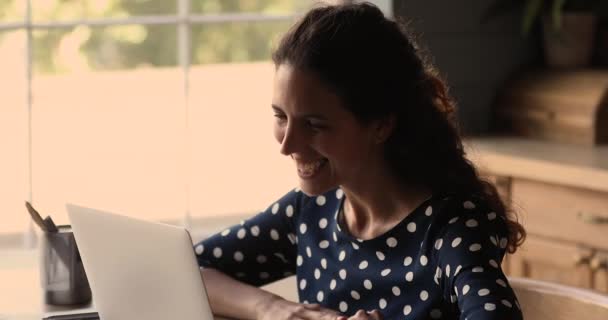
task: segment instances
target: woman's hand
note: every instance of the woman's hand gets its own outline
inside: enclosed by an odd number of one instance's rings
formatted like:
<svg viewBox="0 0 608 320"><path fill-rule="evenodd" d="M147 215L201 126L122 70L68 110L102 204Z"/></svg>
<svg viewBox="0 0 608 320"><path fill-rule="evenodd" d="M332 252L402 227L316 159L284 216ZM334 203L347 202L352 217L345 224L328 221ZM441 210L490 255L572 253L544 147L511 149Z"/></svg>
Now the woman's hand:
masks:
<svg viewBox="0 0 608 320"><path fill-rule="evenodd" d="M358 310L354 315L350 317L341 316L336 320L383 320L383 318L379 311L374 309L373 311L369 312L367 312L363 310Z"/></svg>
<svg viewBox="0 0 608 320"><path fill-rule="evenodd" d="M261 320L289 320L293 319L302 320L337 320L342 314L329 309L323 308L318 304L302 304L289 301L277 296L275 296L262 303L260 303L256 309L256 319Z"/></svg>

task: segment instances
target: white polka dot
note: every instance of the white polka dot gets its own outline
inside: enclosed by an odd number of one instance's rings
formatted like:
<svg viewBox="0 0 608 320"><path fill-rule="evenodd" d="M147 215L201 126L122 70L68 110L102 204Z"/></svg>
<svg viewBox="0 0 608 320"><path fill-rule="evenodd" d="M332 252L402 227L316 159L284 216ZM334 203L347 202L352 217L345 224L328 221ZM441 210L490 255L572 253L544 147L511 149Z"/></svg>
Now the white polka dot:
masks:
<svg viewBox="0 0 608 320"><path fill-rule="evenodd" d="M276 214L278 212L280 204L279 206L279 203L275 203L272 207L272 214Z"/></svg>
<svg viewBox="0 0 608 320"><path fill-rule="evenodd" d="M336 197L337 199L341 199L343 197L344 193L342 189L338 188L336 191Z"/></svg>
<svg viewBox="0 0 608 320"><path fill-rule="evenodd" d="M376 251L376 255L377 257L380 261L384 261L385 260L385 256L382 252L378 251Z"/></svg>
<svg viewBox="0 0 608 320"><path fill-rule="evenodd" d="M321 195L317 197L316 200L317 205L322 206L326 203L326 198L322 195Z"/></svg>
<svg viewBox="0 0 608 320"><path fill-rule="evenodd" d="M332 279L330 282L330 289L333 290L335 289L337 283L335 279Z"/></svg>
<svg viewBox="0 0 608 320"><path fill-rule="evenodd" d="M303 263L303 257L300 255L298 255L297 260L297 266L301 266Z"/></svg>
<svg viewBox="0 0 608 320"><path fill-rule="evenodd" d="M382 299L379 300L379 305L380 309L385 309L387 305L387 301L386 300L382 298Z"/></svg>
<svg viewBox="0 0 608 320"><path fill-rule="evenodd" d="M501 279L497 279L496 282L498 284L501 286L506 288L507 286L507 285L505 281Z"/></svg>
<svg viewBox="0 0 608 320"><path fill-rule="evenodd" d="M492 267L497 268L499 267L498 263L494 260L493 259L489 260L489 263Z"/></svg>
<svg viewBox="0 0 608 320"><path fill-rule="evenodd" d="M458 265L456 269L457 270L455 270L453 275L456 276L458 274L462 267L461 265Z"/></svg>
<svg viewBox="0 0 608 320"><path fill-rule="evenodd" d="M412 263L413 259L412 258L408 256L408 258L407 256L404 260L404 266L408 266Z"/></svg>
<svg viewBox="0 0 608 320"><path fill-rule="evenodd" d="M461 243L462 239L463 238L458 237L456 238L452 241L451 245L454 249L456 247Z"/></svg>
<svg viewBox="0 0 608 320"><path fill-rule="evenodd" d="M392 289L392 293L396 296L400 296L401 292L400 288L396 286L393 286Z"/></svg>
<svg viewBox="0 0 608 320"><path fill-rule="evenodd" d="M420 263L422 266L426 266L428 262L428 260L426 256L424 255L423 254L420 258Z"/></svg>
<svg viewBox="0 0 608 320"><path fill-rule="evenodd" d="M321 265L323 269L327 269L327 261L324 257L322 260L321 258Z"/></svg>
<svg viewBox="0 0 608 320"><path fill-rule="evenodd" d="M305 234L307 230L307 225L304 223L303 222L300 226L300 232L301 234Z"/></svg>
<svg viewBox="0 0 608 320"><path fill-rule="evenodd" d="M426 301L428 299L429 295L427 291L426 290L422 290L420 293L420 298L422 301Z"/></svg>
<svg viewBox="0 0 608 320"><path fill-rule="evenodd" d="M261 272L259 275L259 276L261 279L265 279L269 278L269 274L266 272Z"/></svg>
<svg viewBox="0 0 608 320"><path fill-rule="evenodd" d="M325 218L321 218L319 222L319 226L321 229L325 229L326 228L328 224L328 220Z"/></svg>
<svg viewBox="0 0 608 320"><path fill-rule="evenodd" d="M282 262L287 264L288 262L284 255L280 253L274 253L275 256L279 258Z"/></svg>
<svg viewBox="0 0 608 320"><path fill-rule="evenodd" d="M297 242L297 236L295 234L291 233L290 232L287 236L287 237L292 245L295 245Z"/></svg>
<svg viewBox="0 0 608 320"><path fill-rule="evenodd" d="M465 209L469 209L470 210L475 208L475 204L473 202L469 201L465 201L463 204L463 206Z"/></svg>
<svg viewBox="0 0 608 320"><path fill-rule="evenodd" d="M345 269L341 269L339 272L339 275L342 280L345 280L347 275L347 271Z"/></svg>
<svg viewBox="0 0 608 320"><path fill-rule="evenodd" d="M465 295L469 292L470 288L470 286L469 285L465 285L462 290L462 294Z"/></svg>
<svg viewBox="0 0 608 320"><path fill-rule="evenodd" d="M359 245L355 244L357 243L351 242L351 244L355 250L358 250L359 249Z"/></svg>
<svg viewBox="0 0 608 320"><path fill-rule="evenodd" d="M465 224L466 226L471 228L476 227L478 226L478 222L474 219L470 219L465 222Z"/></svg>
<svg viewBox="0 0 608 320"><path fill-rule="evenodd" d="M450 265L448 264L445 269L445 273L448 278L450 275Z"/></svg>
<svg viewBox="0 0 608 320"><path fill-rule="evenodd" d="M301 279L299 286L300 290L304 290L306 288L307 284L307 283L306 279Z"/></svg>
<svg viewBox="0 0 608 320"><path fill-rule="evenodd" d="M416 230L416 224L414 222L410 222L407 226L407 230L412 233L414 233Z"/></svg>
<svg viewBox="0 0 608 320"><path fill-rule="evenodd" d="M307 256L310 258L312 257L312 253L311 248L307 246L306 249Z"/></svg>
<svg viewBox="0 0 608 320"><path fill-rule="evenodd" d="M234 257L235 261L240 262L242 262L244 258L244 256L242 252L238 251L237 250L234 254Z"/></svg>
<svg viewBox="0 0 608 320"><path fill-rule="evenodd" d="M443 241L444 240L440 238L435 241L435 245L434 246L436 250L438 250L442 247Z"/></svg>
<svg viewBox="0 0 608 320"><path fill-rule="evenodd" d="M325 240L322 240L319 244L319 246L321 249L325 249L329 247L329 241Z"/></svg>
<svg viewBox="0 0 608 320"><path fill-rule="evenodd" d="M491 212L487 214L488 221L489 220L494 220L496 217L497 216L495 212Z"/></svg>
<svg viewBox="0 0 608 320"><path fill-rule="evenodd" d="M315 268L314 273L315 280L316 278L317 280L320 279L321 275L321 273L319 269L317 268Z"/></svg>
<svg viewBox="0 0 608 320"><path fill-rule="evenodd" d="M409 272L407 272L405 278L408 282L411 282L413 279L413 272L411 271Z"/></svg>
<svg viewBox="0 0 608 320"><path fill-rule="evenodd" d="M359 300L360 298L360 294L356 291L353 290L349 293L351 293L351 297L356 300Z"/></svg>
<svg viewBox="0 0 608 320"><path fill-rule="evenodd" d="M285 210L286 216L291 217L293 216L294 210L293 206L292 205L288 205Z"/></svg>
<svg viewBox="0 0 608 320"><path fill-rule="evenodd" d="M440 319L442 315L442 312L438 309L433 309L432 311L431 309L430 315L432 319Z"/></svg>
<svg viewBox="0 0 608 320"><path fill-rule="evenodd" d="M508 242L507 238L501 238L500 241L500 247L503 248L503 249L507 247Z"/></svg>
<svg viewBox="0 0 608 320"><path fill-rule="evenodd" d="M259 234L260 230L258 226L255 226L251 227L250 231L253 236L257 237Z"/></svg>
<svg viewBox="0 0 608 320"><path fill-rule="evenodd" d="M391 269L387 269L389 268L382 270L381 274L382 276L386 276L391 273Z"/></svg>
<svg viewBox="0 0 608 320"><path fill-rule="evenodd" d="M480 273L484 271L483 267L477 266L478 267L474 267L472 270L473 273Z"/></svg>
<svg viewBox="0 0 608 320"><path fill-rule="evenodd" d="M279 234L277 230L273 229L270 231L270 235L272 239L276 241L277 240L279 240Z"/></svg>
<svg viewBox="0 0 608 320"><path fill-rule="evenodd" d="M512 307L512 304L507 300L503 299L502 301L501 299L501 303L506 306L510 308Z"/></svg>
<svg viewBox="0 0 608 320"><path fill-rule="evenodd" d="M398 243L396 238L392 237L389 237L386 241L387 245L392 248L396 247Z"/></svg>
<svg viewBox="0 0 608 320"><path fill-rule="evenodd" d="M333 239L336 243L338 241L336 232L334 232L332 233Z"/></svg>
<svg viewBox="0 0 608 320"><path fill-rule="evenodd" d="M246 229L244 228L240 228L237 233L237 238L239 239L243 239L246 235Z"/></svg>
<svg viewBox="0 0 608 320"><path fill-rule="evenodd" d="M492 303L485 303L484 305L484 309L488 311L494 311L496 309L496 305Z"/></svg>
<svg viewBox="0 0 608 320"><path fill-rule="evenodd" d="M215 249L214 247L213 253L214 257L219 258L222 256L222 249L218 247L216 247Z"/></svg>
<svg viewBox="0 0 608 320"><path fill-rule="evenodd" d="M482 248L480 244L475 243L470 246L469 245L469 249L472 253L473 252L479 251Z"/></svg>
<svg viewBox="0 0 608 320"><path fill-rule="evenodd" d="M403 310L404 315L409 315L411 312L412 311L412 307L410 305L406 305Z"/></svg>
<svg viewBox="0 0 608 320"><path fill-rule="evenodd" d="M490 241L496 246L498 246L498 242L496 238L494 236L490 236Z"/></svg>
<svg viewBox="0 0 608 320"><path fill-rule="evenodd" d="M368 279L364 280L364 284L363 282L365 288L369 290L371 290L373 286L372 282Z"/></svg>
<svg viewBox="0 0 608 320"><path fill-rule="evenodd" d="M450 299L451 303L455 303L457 300L457 296L454 295L450 295Z"/></svg>
<svg viewBox="0 0 608 320"><path fill-rule="evenodd" d="M317 301L321 302L321 300L322 302L324 298L324 294L323 291L319 291L317 294Z"/></svg>
<svg viewBox="0 0 608 320"><path fill-rule="evenodd" d="M447 222L450 224L452 224L456 222L459 218L460 217L455 217L451 219Z"/></svg>
<svg viewBox="0 0 608 320"><path fill-rule="evenodd" d="M425 211L425 215L427 216L431 216L433 212L433 208L430 206L428 206Z"/></svg>
<svg viewBox="0 0 608 320"><path fill-rule="evenodd" d="M478 291L478 295L481 296L485 296L489 294L490 292L490 290L488 289L483 288L485 289L481 289Z"/></svg>
<svg viewBox="0 0 608 320"><path fill-rule="evenodd" d="M204 246L201 244L200 244L195 247L195 251L197 255L201 255L204 251Z"/></svg>
<svg viewBox="0 0 608 320"><path fill-rule="evenodd" d="M227 230L222 231L221 235L224 236L228 236L226 235L230 234L231 230L229 229L225 229Z"/></svg>
<svg viewBox="0 0 608 320"><path fill-rule="evenodd" d="M359 265L359 269L362 270L366 269L368 266L368 262L364 260L365 261L362 261Z"/></svg>
<svg viewBox="0 0 608 320"><path fill-rule="evenodd" d="M342 250L339 255L339 261L344 261L344 260L346 256L346 252L343 250Z"/></svg>
<svg viewBox="0 0 608 320"><path fill-rule="evenodd" d="M346 302L342 301L343 302L340 302L339 306L339 310L344 313L345 312L348 310L348 306Z"/></svg>

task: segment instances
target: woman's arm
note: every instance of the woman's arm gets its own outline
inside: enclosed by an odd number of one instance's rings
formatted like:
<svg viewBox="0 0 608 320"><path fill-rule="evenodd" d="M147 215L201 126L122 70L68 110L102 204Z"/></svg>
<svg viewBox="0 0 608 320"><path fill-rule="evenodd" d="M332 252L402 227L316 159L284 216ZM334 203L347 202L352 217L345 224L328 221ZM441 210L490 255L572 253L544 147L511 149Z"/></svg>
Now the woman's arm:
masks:
<svg viewBox="0 0 608 320"><path fill-rule="evenodd" d="M206 268L201 271L211 306L214 314L245 320L253 319L257 319L258 310L261 306L281 297L279 297L269 292L247 284L238 281L214 269Z"/></svg>
<svg viewBox="0 0 608 320"><path fill-rule="evenodd" d="M316 304L301 304L288 301L277 295L250 285L240 282L216 270L210 268L206 268L201 271L213 313L218 315L237 319L248 320L262 319L265 320L296 319L335 320L340 314L331 310L325 309Z"/></svg>

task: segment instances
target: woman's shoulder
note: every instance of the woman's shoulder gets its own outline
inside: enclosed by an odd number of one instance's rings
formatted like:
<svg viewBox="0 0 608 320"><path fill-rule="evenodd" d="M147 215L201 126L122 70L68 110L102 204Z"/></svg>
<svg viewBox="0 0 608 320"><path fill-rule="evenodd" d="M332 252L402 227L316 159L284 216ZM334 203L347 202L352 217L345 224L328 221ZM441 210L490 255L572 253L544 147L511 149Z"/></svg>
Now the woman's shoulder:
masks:
<svg viewBox="0 0 608 320"><path fill-rule="evenodd" d="M506 232L506 223L504 215L498 213L493 210L491 202L483 195L471 193L447 193L440 195L439 199L434 199L433 204L433 211L437 213L432 223L432 227L437 235L456 230L465 229L470 233L481 232L485 233L490 230L493 232L502 233Z"/></svg>

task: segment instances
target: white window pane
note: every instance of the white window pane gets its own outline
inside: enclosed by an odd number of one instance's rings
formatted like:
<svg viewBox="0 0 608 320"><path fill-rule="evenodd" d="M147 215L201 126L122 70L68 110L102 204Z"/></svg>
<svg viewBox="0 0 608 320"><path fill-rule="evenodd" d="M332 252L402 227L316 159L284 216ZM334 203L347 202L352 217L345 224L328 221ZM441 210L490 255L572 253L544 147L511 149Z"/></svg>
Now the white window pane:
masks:
<svg viewBox="0 0 608 320"><path fill-rule="evenodd" d="M294 166L290 159L279 154L279 146L272 136L273 113L271 109L271 100L274 66L269 62L208 65L194 67L191 73L192 97L191 125L192 137L192 212L194 216L202 216L251 213L263 209L296 185L296 175Z"/></svg>
<svg viewBox="0 0 608 320"><path fill-rule="evenodd" d="M2 218L0 225L0 233L8 233L23 232L27 225L27 213L24 206L24 201L28 199L27 184L28 169L27 144L26 68L25 55L26 38L24 30L13 32L0 32L0 71L0 87L3 88L0 97L0 214Z"/></svg>
<svg viewBox="0 0 608 320"><path fill-rule="evenodd" d="M290 14L303 11L313 5L317 1L309 0L207 0L203 1L192 1L192 12L209 14L224 13L249 12L275 14Z"/></svg>
<svg viewBox="0 0 608 320"><path fill-rule="evenodd" d="M67 33L38 31L35 38L36 70L34 81L33 139L34 151L34 192L40 211L53 213L58 223L67 223L64 205L69 202L126 214L147 219L180 219L185 212L183 163L185 122L184 115L182 71L175 65L175 44L163 49L161 37L168 35L175 37L175 27L167 26L139 29L128 26L93 29L74 28Z"/></svg>
<svg viewBox="0 0 608 320"><path fill-rule="evenodd" d="M21 22L25 20L26 14L26 10L27 0L0 0L0 22Z"/></svg>
<svg viewBox="0 0 608 320"><path fill-rule="evenodd" d="M281 35L285 33L294 22L291 18L284 21L269 21L249 23L245 22L237 22L197 25L193 25L192 30L192 37L193 41L192 50L192 60L193 64L199 64L233 62L262 61L269 61L271 56L272 50L276 45Z"/></svg>
<svg viewBox="0 0 608 320"><path fill-rule="evenodd" d="M141 1L125 0L80 0L76 1L54 0L32 0L32 17L34 21L39 22L60 21L101 18L122 18L131 16L146 15L152 15L175 14L177 11L177 0L145 0ZM24 2L26 0L13 0L11 1Z"/></svg>

